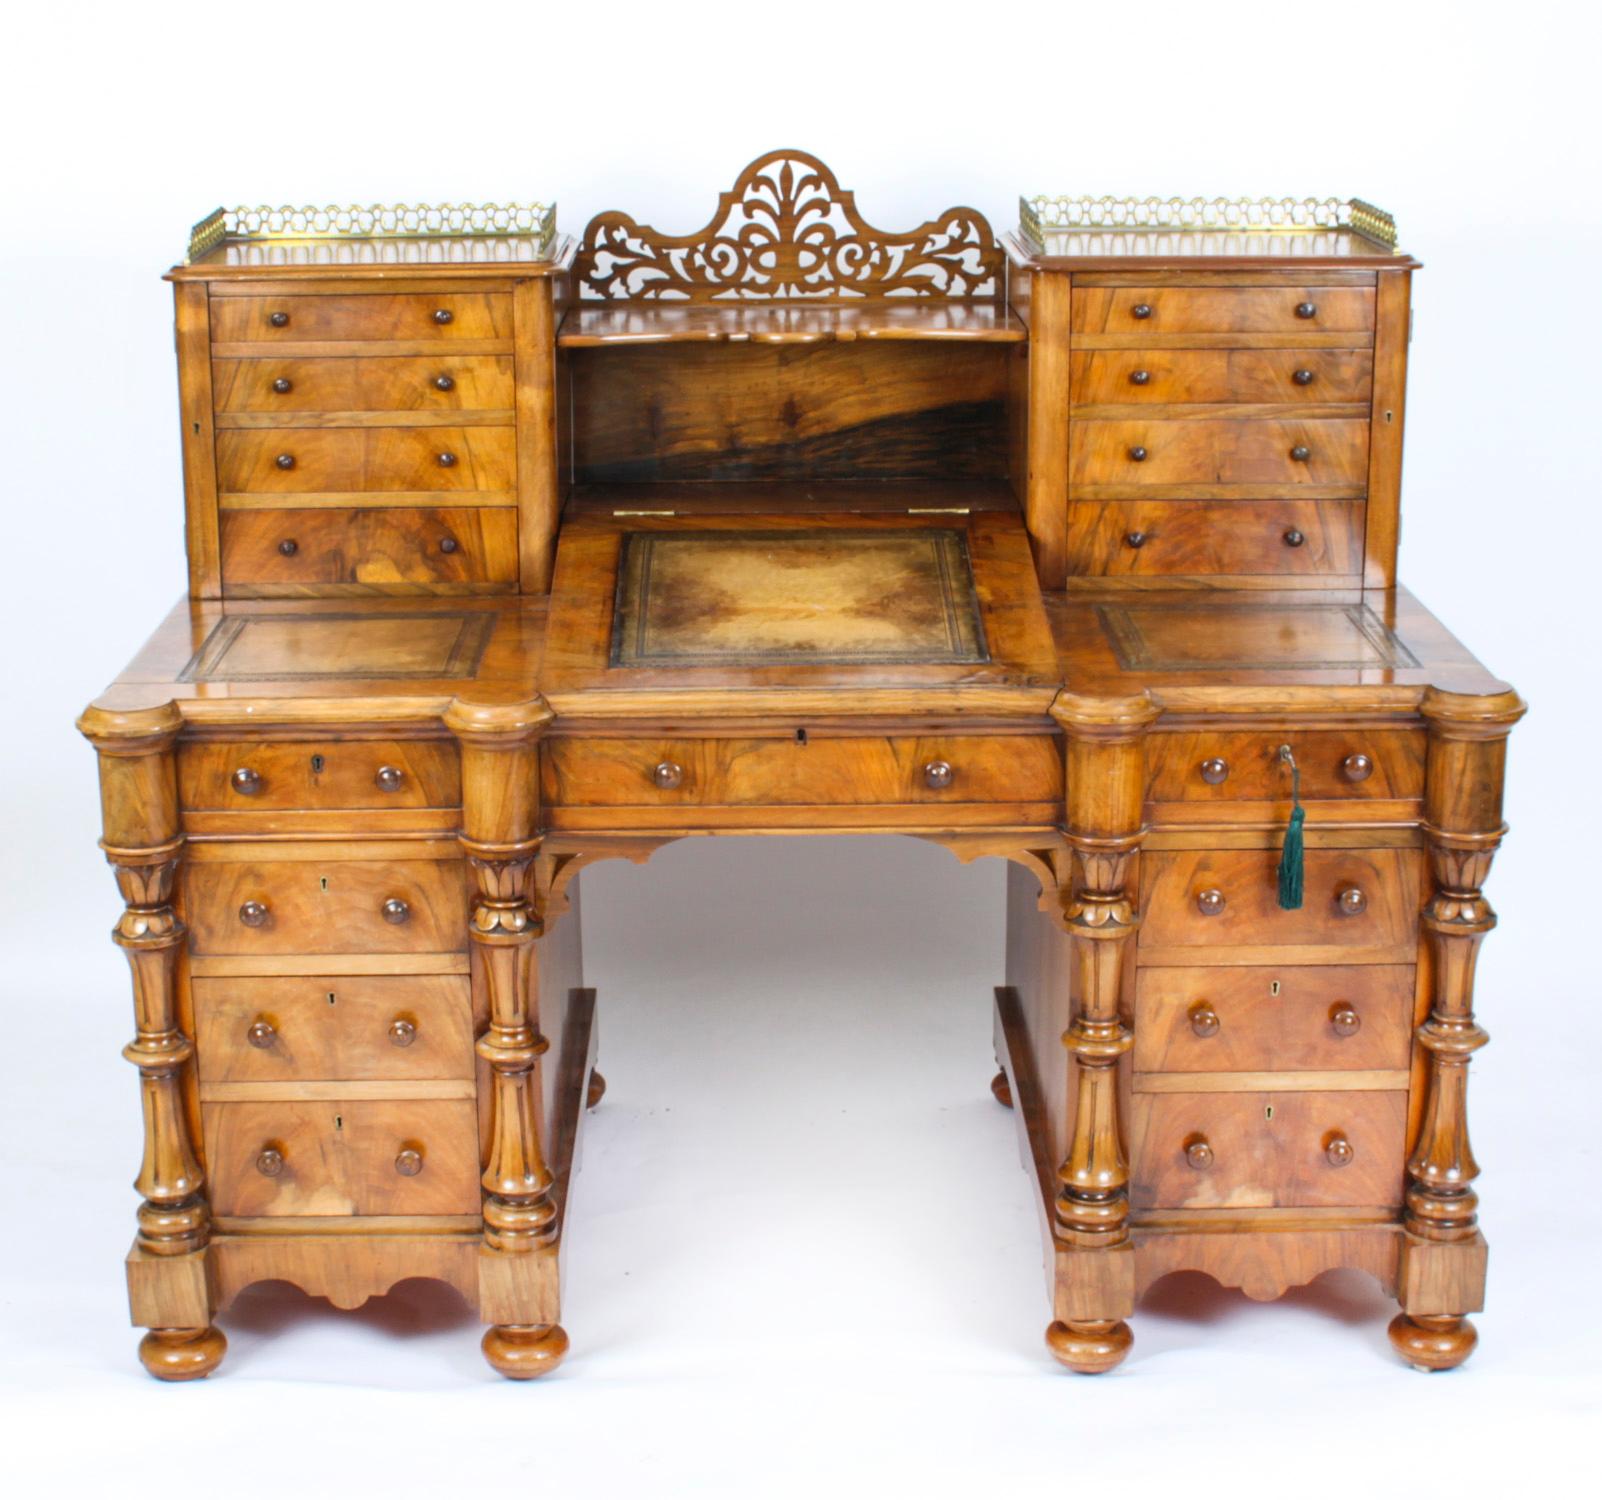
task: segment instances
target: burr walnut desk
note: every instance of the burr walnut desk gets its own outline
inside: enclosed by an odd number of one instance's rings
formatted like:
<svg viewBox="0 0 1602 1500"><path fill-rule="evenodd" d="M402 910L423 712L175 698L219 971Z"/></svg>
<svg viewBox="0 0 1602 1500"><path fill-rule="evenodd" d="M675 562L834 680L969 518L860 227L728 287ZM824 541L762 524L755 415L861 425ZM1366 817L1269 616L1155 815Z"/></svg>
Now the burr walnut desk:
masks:
<svg viewBox="0 0 1602 1500"><path fill-rule="evenodd" d="M413 1275L448 1281L482 1316L489 1362L514 1378L542 1374L563 1357L559 1256L582 1115L603 1093L575 914L582 868L697 833L896 831L1009 862L1007 973L996 997L997 1098L1014 1106L1043 1216L1056 1358L1091 1373L1121 1360L1137 1296L1165 1273L1194 1268L1264 1299L1337 1266L1367 1270L1401 1301L1391 1340L1411 1364L1446 1369L1469 1355L1486 1270L1465 1116L1475 953L1494 919L1481 891L1500 836L1504 746L1523 709L1394 579L1410 276L1388 217L1364 204L1032 200L1004 245L976 211L955 208L905 234L873 229L820 161L789 150L754 161L702 231L676 237L605 212L571 243L542 208L217 213L174 272L192 592L79 724L99 753L105 846L126 906L114 934L132 964L145 1145L128 1291L146 1368L168 1380L209 1374L226 1347L213 1318L244 1285L282 1278L349 1308Z"/></svg>

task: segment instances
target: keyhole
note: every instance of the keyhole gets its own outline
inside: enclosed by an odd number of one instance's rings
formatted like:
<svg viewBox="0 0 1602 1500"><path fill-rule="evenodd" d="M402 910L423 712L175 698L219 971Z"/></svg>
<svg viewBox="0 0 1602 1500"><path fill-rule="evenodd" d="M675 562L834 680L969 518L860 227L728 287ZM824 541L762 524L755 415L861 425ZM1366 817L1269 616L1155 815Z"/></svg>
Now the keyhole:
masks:
<svg viewBox="0 0 1602 1500"><path fill-rule="evenodd" d="M1271 981L1270 988L1270 993L1271 997L1275 998L1279 997L1281 990L1281 983L1278 979Z"/></svg>
<svg viewBox="0 0 1602 1500"><path fill-rule="evenodd" d="M320 878L320 889L324 892L328 892L329 886L328 877L324 876Z"/></svg>
<svg viewBox="0 0 1602 1500"><path fill-rule="evenodd" d="M798 728L795 733L795 741L798 745L803 746L807 745L808 741L807 731L803 728Z"/></svg>
<svg viewBox="0 0 1602 1500"><path fill-rule="evenodd" d="M336 1001L336 996L335 992L327 992L327 1003L331 1006L335 1005Z"/></svg>
<svg viewBox="0 0 1602 1500"><path fill-rule="evenodd" d="M336 1115L334 1123L336 1131L342 1130L343 1124L343 1119L341 1115Z"/></svg>
<svg viewBox="0 0 1602 1500"><path fill-rule="evenodd" d="M324 757L320 754L314 754L311 758L310 767L313 774L320 774L324 771L325 762Z"/></svg>
<svg viewBox="0 0 1602 1500"><path fill-rule="evenodd" d="M1272 1121L1274 1114L1274 1105L1266 1105L1264 1113L1265 1121Z"/></svg>

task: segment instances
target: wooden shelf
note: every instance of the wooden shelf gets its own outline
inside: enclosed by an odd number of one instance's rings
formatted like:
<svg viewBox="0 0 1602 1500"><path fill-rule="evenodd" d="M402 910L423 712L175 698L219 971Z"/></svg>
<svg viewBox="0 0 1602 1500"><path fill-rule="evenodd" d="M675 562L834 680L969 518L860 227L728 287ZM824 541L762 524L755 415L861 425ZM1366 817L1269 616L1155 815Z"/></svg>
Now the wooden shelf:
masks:
<svg viewBox="0 0 1602 1500"><path fill-rule="evenodd" d="M947 340L967 342L1022 342L1028 337L1024 325L1004 306L991 301L973 302L905 298L845 303L770 302L714 305L639 301L577 305L569 311L558 331L559 346L576 348L680 342L784 344L846 342L862 339Z"/></svg>
<svg viewBox="0 0 1602 1500"><path fill-rule="evenodd" d="M1017 511L1020 506L1007 480L898 480L621 482L578 484L572 490L567 505L567 514L612 517L729 514L924 514L934 518L981 511Z"/></svg>

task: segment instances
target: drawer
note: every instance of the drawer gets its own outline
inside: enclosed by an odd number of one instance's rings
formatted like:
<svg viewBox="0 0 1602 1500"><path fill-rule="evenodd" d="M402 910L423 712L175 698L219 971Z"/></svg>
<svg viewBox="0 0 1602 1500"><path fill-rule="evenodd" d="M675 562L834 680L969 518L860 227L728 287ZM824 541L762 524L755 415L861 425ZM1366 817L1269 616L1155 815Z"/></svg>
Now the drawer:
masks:
<svg viewBox="0 0 1602 1500"><path fill-rule="evenodd" d="M1133 1065L1137 1073L1245 1072L1406 1069L1410 1059L1416 970L1404 965L1331 965L1246 968L1190 967L1140 969L1137 973Z"/></svg>
<svg viewBox="0 0 1602 1500"><path fill-rule="evenodd" d="M1392 1207L1400 1204L1403 1190L1407 1094L1398 1092L1324 1091L1230 1094L1134 1094L1131 1107L1132 1165L1130 1199L1134 1208Z"/></svg>
<svg viewBox="0 0 1602 1500"><path fill-rule="evenodd" d="M473 1079L475 1075L474 1033L469 980L466 976L402 975L259 978L196 978L191 981L200 1084L415 1079Z"/></svg>
<svg viewBox="0 0 1602 1500"><path fill-rule="evenodd" d="M1304 907L1291 911L1279 908L1277 894L1278 848L1265 850L1148 851L1141 858L1142 923L1139 936L1141 963L1158 963L1151 950L1195 950L1183 963L1232 962L1239 950L1301 947L1360 952L1362 962L1414 962L1420 902L1420 854L1407 849L1310 849L1306 852ZM1273 962L1272 954L1256 961Z"/></svg>
<svg viewBox="0 0 1602 1500"><path fill-rule="evenodd" d="M510 410L514 404L513 362L511 356L453 355L447 347L438 355L410 357L370 357L217 359L213 363L213 401L217 413L374 412L447 412L459 410Z"/></svg>
<svg viewBox="0 0 1602 1500"><path fill-rule="evenodd" d="M332 858L283 860L190 859L184 866L185 912L192 953L255 955L338 953L375 954L463 951L467 945L468 887L464 863L458 859L408 859L345 861Z"/></svg>
<svg viewBox="0 0 1602 1500"><path fill-rule="evenodd" d="M461 805L459 753L454 742L413 740L354 740L272 741L196 740L181 742L177 755L180 804L184 809L209 810L442 808Z"/></svg>
<svg viewBox="0 0 1602 1500"><path fill-rule="evenodd" d="M218 486L222 493L300 494L362 492L512 492L516 482L514 427L401 426L397 427L229 429L216 434Z"/></svg>
<svg viewBox="0 0 1602 1500"><path fill-rule="evenodd" d="M1070 424L1070 486L1101 485L1271 485L1288 488L1304 484L1366 486L1370 424L1366 419L1108 420L1077 420Z"/></svg>
<svg viewBox="0 0 1602 1500"><path fill-rule="evenodd" d="M1272 499L1248 500L1075 500L1069 504L1068 571L1075 576L1116 577L1199 575L1276 575L1310 577L1359 574L1362 570L1365 506L1362 501Z"/></svg>
<svg viewBox="0 0 1602 1500"><path fill-rule="evenodd" d="M1074 405L1196 403L1370 403L1373 355L1367 350L1329 349L1292 349L1169 350L1152 348L1073 353L1071 360L1071 398Z"/></svg>
<svg viewBox="0 0 1602 1500"><path fill-rule="evenodd" d="M220 517L221 567L226 592L253 587L360 585L375 591L419 591L436 586L489 593L514 587L518 578L517 513L513 507L453 508L320 508L225 510Z"/></svg>
<svg viewBox="0 0 1602 1500"><path fill-rule="evenodd" d="M548 805L646 806L904 804L1060 802L1063 796L1063 752L1053 735L894 737L812 737L802 742L795 738L547 738L541 747L542 799Z"/></svg>
<svg viewBox="0 0 1602 1500"><path fill-rule="evenodd" d="M1374 326L1374 290L1370 287L1281 286L1245 287L1158 286L1154 287L1088 287L1077 283L1071 291L1071 327L1075 333L1132 334L1155 338L1168 334L1230 333L1297 334L1370 333Z"/></svg>
<svg viewBox="0 0 1602 1500"><path fill-rule="evenodd" d="M213 1212L221 1216L460 1215L480 1212L478 1126L472 1099L415 1101L237 1102L203 1104L202 1121Z"/></svg>
<svg viewBox="0 0 1602 1500"><path fill-rule="evenodd" d="M1152 734L1147 741L1150 802L1199 802L1270 801L1283 804L1288 817L1292 776L1278 753L1282 745L1291 746L1299 773L1302 800L1415 800L1423 794L1427 740L1423 730L1362 729L1345 731L1268 731L1234 732L1213 729Z"/></svg>
<svg viewBox="0 0 1602 1500"><path fill-rule="evenodd" d="M333 341L427 341L445 344L466 340L511 340L513 336L512 298L506 293L453 292L449 293L400 294L215 296L210 301L211 340L216 343L260 342L286 344Z"/></svg>

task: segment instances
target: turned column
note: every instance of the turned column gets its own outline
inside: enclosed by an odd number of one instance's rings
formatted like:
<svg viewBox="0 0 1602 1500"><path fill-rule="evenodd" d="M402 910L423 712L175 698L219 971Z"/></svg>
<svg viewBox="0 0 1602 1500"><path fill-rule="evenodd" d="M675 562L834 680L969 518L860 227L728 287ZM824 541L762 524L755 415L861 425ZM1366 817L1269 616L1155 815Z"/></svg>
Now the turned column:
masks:
<svg viewBox="0 0 1602 1500"><path fill-rule="evenodd" d="M1054 1209L1058 1244L1055 1319L1046 1332L1048 1345L1059 1362L1082 1373L1100 1373L1121 1362L1133 1340L1125 1319L1134 1303L1133 1245L1128 1230L1128 1165L1118 1105L1118 1066L1135 1039L1119 1013L1123 975L1138 922L1130 892L1133 861L1144 835L1145 733L1161 711L1147 698L1089 699L1063 693L1051 709L1066 736L1066 838L1072 852L1067 885L1060 887L1062 922L1072 944L1072 1016L1062 1039L1070 1054L1071 1135Z"/></svg>
<svg viewBox="0 0 1602 1500"><path fill-rule="evenodd" d="M190 1134L183 1093L185 1071L194 1054L194 1042L180 1031L175 978L186 932L172 905L183 842L179 824L175 748L181 718L174 704L123 713L91 707L78 722L98 752L104 850L126 907L111 935L131 964L136 1033L122 1054L139 1069L143 1120L143 1158L135 1186L141 1196L137 1236L127 1264L132 1321L149 1329L139 1346L140 1359L150 1373L169 1381L207 1376L223 1358L227 1340L211 1322L212 1300L207 1269L209 1218L202 1168Z"/></svg>
<svg viewBox="0 0 1602 1500"><path fill-rule="evenodd" d="M1477 1197L1472 1185L1479 1172L1470 1144L1466 1104L1469 1059L1488 1039L1473 1012L1474 975L1480 945L1497 920L1481 891L1504 833L1502 798L1507 737L1525 709L1512 691L1479 697L1430 690L1421 708L1429 728L1424 830L1434 889L1420 920L1429 951L1433 991L1430 1013L1415 1034L1426 1055L1426 1095L1418 1137L1408 1159L1400 1291L1402 1310L1389 1327L1392 1344L1408 1363L1427 1370L1450 1369L1466 1359L1477 1343L1477 1332L1464 1314L1482 1308L1487 1249L1477 1223Z"/></svg>
<svg viewBox="0 0 1602 1500"><path fill-rule="evenodd" d="M480 1273L481 1315L490 1325L483 1340L484 1355L497 1370L511 1378L531 1378L555 1368L568 1348L567 1334L555 1320L557 1211L540 1126L540 1060L550 1044L540 1033L535 945L544 924L530 897L530 871L539 850L537 738L553 715L542 701L482 706L457 700L444 719L462 745L463 821L461 840L473 881L470 928L475 978L487 1000L488 1026L477 1042L477 1053L490 1067L490 1136L483 1171L483 1238Z"/></svg>

